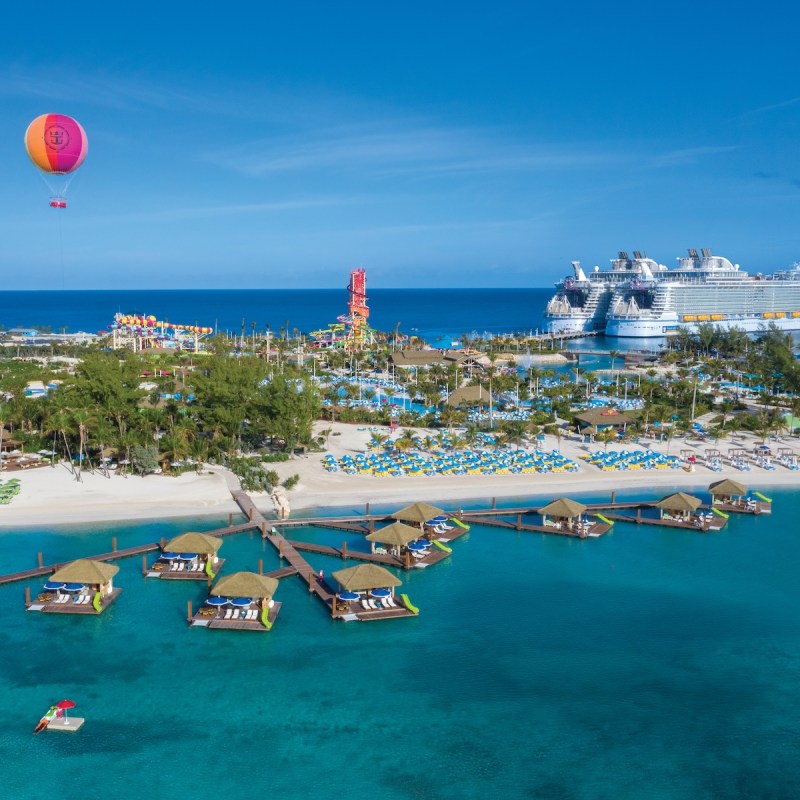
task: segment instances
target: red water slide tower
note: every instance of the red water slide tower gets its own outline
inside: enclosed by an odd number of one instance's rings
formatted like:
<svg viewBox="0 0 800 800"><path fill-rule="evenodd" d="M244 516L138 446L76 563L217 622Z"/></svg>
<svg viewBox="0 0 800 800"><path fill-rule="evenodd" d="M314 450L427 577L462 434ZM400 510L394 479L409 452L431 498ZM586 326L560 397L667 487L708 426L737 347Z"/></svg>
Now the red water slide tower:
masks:
<svg viewBox="0 0 800 800"><path fill-rule="evenodd" d="M368 324L369 312L366 293L366 271L360 268L351 271L348 289L349 293L348 314L339 317L339 322L346 324L346 349L352 352L362 350L372 342L372 332Z"/></svg>

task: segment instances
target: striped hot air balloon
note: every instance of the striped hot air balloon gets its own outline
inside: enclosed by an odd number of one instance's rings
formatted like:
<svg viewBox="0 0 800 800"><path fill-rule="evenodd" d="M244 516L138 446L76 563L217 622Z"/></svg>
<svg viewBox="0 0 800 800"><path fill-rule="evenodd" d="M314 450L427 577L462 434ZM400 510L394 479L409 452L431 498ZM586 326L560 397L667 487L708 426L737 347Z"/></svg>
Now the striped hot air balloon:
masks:
<svg viewBox="0 0 800 800"><path fill-rule="evenodd" d="M88 152L88 139L82 126L73 118L63 114L52 113L41 115L31 122L26 131L24 140L27 153L34 165L48 176L71 175L81 166ZM53 186L45 179L54 194L49 205L58 208L66 208L65 196L71 177L57 186Z"/></svg>

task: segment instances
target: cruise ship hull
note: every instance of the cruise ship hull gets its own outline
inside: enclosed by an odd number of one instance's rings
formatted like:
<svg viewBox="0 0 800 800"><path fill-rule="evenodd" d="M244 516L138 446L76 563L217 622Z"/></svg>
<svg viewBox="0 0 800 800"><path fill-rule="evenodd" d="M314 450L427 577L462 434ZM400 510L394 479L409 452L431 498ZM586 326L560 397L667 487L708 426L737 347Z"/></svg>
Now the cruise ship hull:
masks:
<svg viewBox="0 0 800 800"><path fill-rule="evenodd" d="M705 320L689 322L680 321L676 314L662 316L657 319L645 319L641 318L623 319L609 317L606 323L605 335L609 337L624 338L653 338L674 335L681 329L696 332L698 325L709 323L724 330L736 328L749 333L757 333L773 324L779 329L787 332L800 331L800 318L787 315L783 317L765 317L760 315L742 316L730 316L720 320Z"/></svg>
<svg viewBox="0 0 800 800"><path fill-rule="evenodd" d="M555 335L563 333L590 332L595 330L593 319L584 318L573 316L559 317L561 318L546 317L544 321L544 328L547 333Z"/></svg>

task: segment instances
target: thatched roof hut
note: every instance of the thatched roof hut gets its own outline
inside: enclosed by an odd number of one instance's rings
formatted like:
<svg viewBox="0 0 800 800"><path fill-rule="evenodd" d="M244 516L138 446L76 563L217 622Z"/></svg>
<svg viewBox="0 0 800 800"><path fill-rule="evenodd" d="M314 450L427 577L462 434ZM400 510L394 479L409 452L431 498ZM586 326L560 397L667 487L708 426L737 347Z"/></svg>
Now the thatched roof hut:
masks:
<svg viewBox="0 0 800 800"><path fill-rule="evenodd" d="M338 582L343 589L350 591L366 591L379 588L393 588L401 585L401 581L385 568L374 564L364 563L332 573L332 577Z"/></svg>
<svg viewBox="0 0 800 800"><path fill-rule="evenodd" d="M683 492L678 492L662 499L655 505L659 510L661 518L667 512L687 518L693 513L702 505L702 501L698 498Z"/></svg>
<svg viewBox="0 0 800 800"><path fill-rule="evenodd" d="M423 502L417 502L398 511L391 514L392 519L421 524L445 513L442 509Z"/></svg>
<svg viewBox="0 0 800 800"><path fill-rule="evenodd" d="M736 497L740 498L747 494L747 487L731 479L724 479L710 484L708 490L714 498L726 499Z"/></svg>
<svg viewBox="0 0 800 800"><path fill-rule="evenodd" d="M53 573L49 580L53 582L75 583L101 586L111 582L113 576L119 572L119 567L108 563L95 561L91 559L79 559L65 566Z"/></svg>
<svg viewBox="0 0 800 800"><path fill-rule="evenodd" d="M238 572L219 579L209 593L213 596L259 598L272 598L278 586L278 579L250 572Z"/></svg>
<svg viewBox="0 0 800 800"><path fill-rule="evenodd" d="M167 542L163 549L167 553L196 553L204 555L214 555L222 545L222 541L220 538L197 532L188 532L178 536Z"/></svg>
<svg viewBox="0 0 800 800"><path fill-rule="evenodd" d="M399 547L404 546L420 537L420 529L412 527L401 522L397 521L383 528L374 531L368 534L365 538L369 541Z"/></svg>
<svg viewBox="0 0 800 800"><path fill-rule="evenodd" d="M474 386L468 386L456 388L446 399L446 404L453 407L470 406L489 406L491 395L490 391L480 385Z"/></svg>
<svg viewBox="0 0 800 800"><path fill-rule="evenodd" d="M568 498L560 498L543 507L539 511L543 517L552 517L562 519L572 519L580 516L587 510L587 506Z"/></svg>

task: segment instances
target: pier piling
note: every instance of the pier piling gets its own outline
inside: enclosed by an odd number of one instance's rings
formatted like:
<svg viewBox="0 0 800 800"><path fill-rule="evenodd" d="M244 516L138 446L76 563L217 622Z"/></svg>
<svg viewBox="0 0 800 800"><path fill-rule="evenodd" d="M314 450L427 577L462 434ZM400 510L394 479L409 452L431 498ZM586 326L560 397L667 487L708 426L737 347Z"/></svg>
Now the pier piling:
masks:
<svg viewBox="0 0 800 800"><path fill-rule="evenodd" d="M346 560L347 558L347 544L345 540L342 544L342 560Z"/></svg>
<svg viewBox="0 0 800 800"><path fill-rule="evenodd" d="M117 550L117 537L115 536L113 537L112 538L112 552L116 552Z"/></svg>
<svg viewBox="0 0 800 800"><path fill-rule="evenodd" d="M187 621L191 626L193 614L192 613L192 602L190 599L187 603L188 610L187 613Z"/></svg>
<svg viewBox="0 0 800 800"><path fill-rule="evenodd" d="M42 552L38 552L37 556L38 562L38 567L41 568L43 567L43 554Z"/></svg>
<svg viewBox="0 0 800 800"><path fill-rule="evenodd" d="M25 591L25 604L27 608L31 603L31 598L30 587L26 586Z"/></svg>

